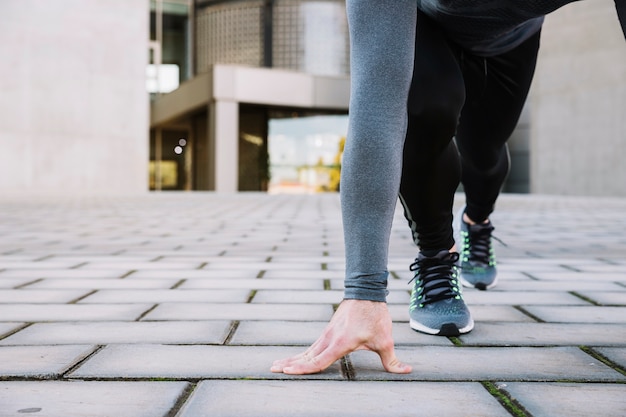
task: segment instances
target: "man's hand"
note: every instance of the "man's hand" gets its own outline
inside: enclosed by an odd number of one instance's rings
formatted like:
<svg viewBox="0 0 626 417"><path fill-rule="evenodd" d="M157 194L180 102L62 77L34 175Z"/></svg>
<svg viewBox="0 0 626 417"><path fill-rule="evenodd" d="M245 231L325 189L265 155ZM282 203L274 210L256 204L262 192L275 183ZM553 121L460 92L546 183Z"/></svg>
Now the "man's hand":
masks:
<svg viewBox="0 0 626 417"><path fill-rule="evenodd" d="M369 350L375 352L380 356L383 367L390 373L411 373L412 367L400 362L395 355L392 333L392 321L386 303L361 300L344 300L340 305L320 337L304 352L295 356L275 361L270 371L296 375L317 373L323 371L339 359L355 350Z"/></svg>

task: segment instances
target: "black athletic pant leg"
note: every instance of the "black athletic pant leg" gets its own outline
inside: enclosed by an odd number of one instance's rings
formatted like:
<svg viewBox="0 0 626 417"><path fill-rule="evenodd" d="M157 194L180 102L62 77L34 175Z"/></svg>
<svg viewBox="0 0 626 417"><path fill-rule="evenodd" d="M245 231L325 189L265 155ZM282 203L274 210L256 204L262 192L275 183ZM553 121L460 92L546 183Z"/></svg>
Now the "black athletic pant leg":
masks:
<svg viewBox="0 0 626 417"><path fill-rule="evenodd" d="M461 113L456 139L462 162L462 181L466 197L466 213L473 221L480 222L488 218L494 209L495 203L509 170L509 157L506 143L512 134L519 120L534 74L539 46L540 32L514 49L498 56L484 58L463 53L460 58L466 89L466 101Z"/></svg>

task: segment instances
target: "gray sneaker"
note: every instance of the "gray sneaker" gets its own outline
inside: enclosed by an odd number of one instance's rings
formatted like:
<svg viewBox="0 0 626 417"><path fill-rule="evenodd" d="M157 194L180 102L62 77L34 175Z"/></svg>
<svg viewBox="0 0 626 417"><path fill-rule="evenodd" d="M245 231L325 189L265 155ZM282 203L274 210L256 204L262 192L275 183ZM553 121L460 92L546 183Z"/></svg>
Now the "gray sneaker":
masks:
<svg viewBox="0 0 626 417"><path fill-rule="evenodd" d="M494 287L497 282L497 274L495 254L492 245L492 233L494 228L489 220L487 223L471 225L463 221L464 207L459 213L457 217L457 227L455 228L458 232L456 239L460 254L460 279L463 286L470 287L474 287L480 290L486 290Z"/></svg>
<svg viewBox="0 0 626 417"><path fill-rule="evenodd" d="M456 336L472 331L474 323L470 313L463 299L458 280L458 275L456 263L459 257L458 253L451 253L446 250L442 250L434 256L428 257L420 253L410 269L415 272L414 285L411 296L409 312L410 316L410 327L417 331L433 335L448 336Z"/></svg>

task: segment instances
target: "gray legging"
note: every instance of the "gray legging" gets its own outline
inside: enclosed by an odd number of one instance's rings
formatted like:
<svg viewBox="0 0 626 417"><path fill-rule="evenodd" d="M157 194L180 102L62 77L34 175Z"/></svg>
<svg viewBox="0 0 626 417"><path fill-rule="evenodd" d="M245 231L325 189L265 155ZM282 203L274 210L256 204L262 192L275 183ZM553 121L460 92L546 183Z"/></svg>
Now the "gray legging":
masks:
<svg viewBox="0 0 626 417"><path fill-rule="evenodd" d="M407 126L407 101L412 78L417 14L417 0L346 0L351 43L351 92L348 135L343 157L340 190L344 232L346 257L345 299L386 300L388 248L391 227L400 186L404 143Z"/></svg>

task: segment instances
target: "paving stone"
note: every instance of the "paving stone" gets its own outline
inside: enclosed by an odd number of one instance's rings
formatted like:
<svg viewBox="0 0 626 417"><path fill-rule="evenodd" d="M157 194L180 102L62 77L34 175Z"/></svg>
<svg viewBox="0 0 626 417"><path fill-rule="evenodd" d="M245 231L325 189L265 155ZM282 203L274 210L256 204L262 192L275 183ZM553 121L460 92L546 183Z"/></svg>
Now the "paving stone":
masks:
<svg viewBox="0 0 626 417"><path fill-rule="evenodd" d="M481 304L494 305L576 305L588 305L589 303L573 295L566 292L556 292L552 291L548 292L530 291L475 291L467 290L462 293L466 302L469 306Z"/></svg>
<svg viewBox="0 0 626 417"><path fill-rule="evenodd" d="M83 345L77 345L55 346L45 345L47 346L4 346L0 347L0 374L4 377L28 377L47 378L58 377L70 369L73 365L86 357L94 351L95 346Z"/></svg>
<svg viewBox="0 0 626 417"><path fill-rule="evenodd" d="M623 417L626 413L626 385L622 385L571 383L534 383L507 382L497 384L515 399L534 417L551 417L556 416L579 417L599 416L606 417Z"/></svg>
<svg viewBox="0 0 626 417"><path fill-rule="evenodd" d="M8 322L4 323L0 322L0 338L1 338L10 333L18 329L23 326L24 326L24 323Z"/></svg>
<svg viewBox="0 0 626 417"><path fill-rule="evenodd" d="M245 289L239 290L196 290L174 289L126 289L124 290L101 290L81 300L78 304L107 303L158 303L171 302L176 303L185 302L243 303L247 300L250 294L250 290Z"/></svg>
<svg viewBox="0 0 626 417"><path fill-rule="evenodd" d="M622 287L614 282L604 281L586 281L580 280L568 282L558 281L540 281L528 279L524 280L505 280L499 279L496 287L490 291L504 292L511 291L537 291L541 292L554 291L575 291L581 293L588 291L596 292L607 291L624 291L626 288Z"/></svg>
<svg viewBox="0 0 626 417"><path fill-rule="evenodd" d="M12 278L2 275L2 272L0 272L0 289L12 289L29 283L35 280L28 278Z"/></svg>
<svg viewBox="0 0 626 417"><path fill-rule="evenodd" d="M451 383L447 384L418 382L406 383L322 381L303 381L296 383L284 381L202 381L181 410L180 417L265 417L316 417L321 415L336 416L422 416L439 415L449 417L468 417L467 404L471 404L471 414L484 417L500 417L508 413L495 401L479 383ZM247 401L234 401L231 399L242 397Z"/></svg>
<svg viewBox="0 0 626 417"><path fill-rule="evenodd" d="M626 377L583 352L575 347L546 347L540 348L518 347L447 347L421 346L411 347L397 346L396 354L400 360L413 366L413 372L409 374L385 374L378 356L372 352L360 351L349 354L353 366L356 380L392 379L397 380L456 381L504 380L515 374L516 380L531 381L596 381L600 382L613 381L626 381Z"/></svg>
<svg viewBox="0 0 626 417"><path fill-rule="evenodd" d="M339 361L322 373L304 377L292 376L270 372L270 368L274 360L289 357L301 353L303 347L280 347L210 346L132 345L109 345L90 358L77 369L71 373L70 378L170 378L175 379L204 378L228 378L287 379L291 378L308 379L342 379Z"/></svg>
<svg viewBox="0 0 626 417"><path fill-rule="evenodd" d="M561 345L577 346L579 345L608 346L623 345L626 340L626 326L621 324L592 324L578 323L574 324L560 323L485 323L477 323L473 331L468 334L460 336L461 342L465 345L494 346L538 346Z"/></svg>
<svg viewBox="0 0 626 417"><path fill-rule="evenodd" d="M365 416L384 392L394 390L390 401L399 415L415 415L415 395L427 406L428 415L466 415L468 409L448 400L465 394L472 409L494 403L497 415L508 414L477 381L543 381L536 384L550 386L556 381L571 380L589 405L596 396L585 394L588 384L624 387L625 365L624 307L626 244L624 237L626 200L502 194L492 220L508 246L495 245L499 261L499 285L488 293L466 288L465 295L476 323L474 331L458 339L464 346L453 346L458 340L419 334L408 327L408 294L413 273L407 269L417 253L400 206L396 209L390 243L389 307L398 358L414 365L414 373L402 376L385 373L376 354L360 350L348 358L357 378L374 381L343 381L339 362L323 375L294 377L268 372L272 360L300 353L321 334L332 313L333 296L341 297L345 267L338 194L307 196L271 196L257 192L226 195L211 193L150 193L143 196L95 199L83 195L75 201L55 197L21 198L2 196L0 211L11 215L0 217L0 265L0 288L10 290L0 308L0 349L11 348L36 360L49 350L68 356L49 368L53 378L69 363L79 363L69 353L74 346L106 345L74 372L86 371L84 379L211 378L199 384L196 393L214 395L204 384L230 383L216 401L259 414L257 403L231 401L247 383L269 384L249 391L251 395L295 392L293 400L310 401L310 415L318 411L306 391L334 395L343 415L353 411ZM142 415L135 409L121 406L114 392L105 399L81 393L92 408L76 415L96 415L102 404L102 415ZM67 300L60 298L41 305L31 298L29 304L17 303L17 297L50 297L55 294L100 290L76 305L59 305ZM173 415L174 393L168 407L143 407L147 415ZM258 291L251 304L226 302L228 294L246 294ZM613 369L579 348L583 344L615 364ZM573 402L566 395L545 390L548 402ZM291 414L295 406L279 404L274 415ZM559 415L557 409L535 409L537 415ZM324 380L320 390L306 388L315 378ZM111 382L92 380L91 392ZM597 415L585 404L579 407L585 415ZM221 407L225 412L245 415L241 410ZM465 202L462 194L455 198L456 209ZM391 379L382 387L362 389ZM597 397L599 401L611 402L613 397ZM51 415L72 415L63 409ZM187 403L203 402L194 395ZM207 415L214 415L215 407L209 405ZM149 401L152 393L136 397ZM118 381L114 384L137 384L133 381ZM204 404L193 409L202 415ZM1 373L0 378L21 378Z"/></svg>
<svg viewBox="0 0 626 417"><path fill-rule="evenodd" d="M81 290L41 290L19 289L17 290L0 290L0 303L4 304L11 303L67 303L82 297L90 292L89 291Z"/></svg>
<svg viewBox="0 0 626 417"><path fill-rule="evenodd" d="M123 269L126 269L126 266L133 266L139 264L146 263L154 260L155 256L135 256L113 255L107 255L91 256L84 254L78 256L74 254L55 254L47 258L52 261L71 262L78 266L86 263L91 266L94 263L118 263L125 266ZM110 269L109 267L104 269Z"/></svg>
<svg viewBox="0 0 626 417"><path fill-rule="evenodd" d="M229 279L255 279L261 270L255 269L251 270L242 268L241 270L222 270L207 270L201 269L178 271L180 270L149 270L137 271L133 272L132 277L134 279L150 279L171 278L175 278L176 280L185 279L193 280L197 279L201 280L208 279L224 280Z"/></svg>
<svg viewBox="0 0 626 417"><path fill-rule="evenodd" d="M17 278L29 278L33 279L52 278L77 278L81 279L98 278L119 278L127 274L130 270L90 270L68 269L60 269L56 270L43 268L42 270L34 269L12 270L7 270L3 273L8 277Z"/></svg>
<svg viewBox="0 0 626 417"><path fill-rule="evenodd" d="M264 321L241 321L228 344L235 345L310 345L320 336L327 324L327 321L308 321L302 322L268 320Z"/></svg>
<svg viewBox="0 0 626 417"><path fill-rule="evenodd" d="M547 322L574 323L626 323L626 307L570 306L525 306L524 304L523 308L535 316Z"/></svg>
<svg viewBox="0 0 626 417"><path fill-rule="evenodd" d="M104 269L129 270L133 270L137 271L144 270L179 271L193 270L201 267L202 263L200 262L189 262L185 263L181 262L165 262L161 261L145 262L134 261L130 262L97 261L92 260L83 265L80 266L79 270L100 270Z"/></svg>
<svg viewBox="0 0 626 417"><path fill-rule="evenodd" d="M622 369L626 370L626 348L622 342L622 347L614 347L616 348L607 347L593 348L598 352L613 362L617 364L622 367ZM622 338L625 336L622 334Z"/></svg>
<svg viewBox="0 0 626 417"><path fill-rule="evenodd" d="M321 303L339 304L343 298L343 291L333 291L329 290L323 291L295 291L273 290L261 290L256 293L251 303L312 303L314 304ZM409 294L404 291L391 291L387 298L387 303L402 303L408 305L409 299Z"/></svg>
<svg viewBox="0 0 626 417"><path fill-rule="evenodd" d="M306 263L284 263L268 262L246 263L244 264L236 262L228 263L224 262L216 265L209 264L202 268L209 271L214 269L221 270L235 269L238 270L242 269L255 270L284 270L293 271L294 274L301 270L310 270L321 269L321 264L312 262Z"/></svg>
<svg viewBox="0 0 626 417"><path fill-rule="evenodd" d="M177 279L157 279L147 280L127 278L123 279L115 278L108 278L100 279L96 278L84 279L63 279L57 278L55 279L44 279L40 281L34 282L23 288L26 289L90 289L94 290L101 289L163 289L170 288L181 281Z"/></svg>
<svg viewBox="0 0 626 417"><path fill-rule="evenodd" d="M189 385L185 382L116 382L100 381L96 382L84 381L0 381L0 415L7 416L35 415L73 417L159 417L166 416Z"/></svg>
<svg viewBox="0 0 626 417"><path fill-rule="evenodd" d="M71 262L65 261L66 262L58 261L30 261L8 262L0 259L0 269L4 269L8 271L19 270L42 270L69 269L81 263L80 262L70 261Z"/></svg>
<svg viewBox="0 0 626 417"><path fill-rule="evenodd" d="M187 279L177 288L184 289L234 289L238 288L253 289L278 289L301 290L320 290L324 288L324 284L322 280L315 280L309 279L305 280L289 279L264 279L222 279L218 280L214 279L210 280L204 279Z"/></svg>
<svg viewBox="0 0 626 417"><path fill-rule="evenodd" d="M581 295L593 301L598 304L603 305L626 306L626 287L619 290L617 288L611 291L578 291Z"/></svg>
<svg viewBox="0 0 626 417"><path fill-rule="evenodd" d="M98 305L58 304L0 304L0 316L2 320L11 321L38 322L69 321L92 321L135 320L153 306L150 304L120 304Z"/></svg>
<svg viewBox="0 0 626 417"><path fill-rule="evenodd" d="M224 303L220 304L188 303L183 304L175 303L164 303L159 305L145 316L142 320L272 320L319 321L330 320L334 310L331 305L311 304L240 304Z"/></svg>
<svg viewBox="0 0 626 417"><path fill-rule="evenodd" d="M619 271L602 273L595 273L591 274L587 273L570 271L565 271L563 272L532 272L532 276L537 279L542 280L569 281L587 280L613 282L623 280L624 276L623 272Z"/></svg>
<svg viewBox="0 0 626 417"><path fill-rule="evenodd" d="M0 345L33 345L52 344L56 345L69 344L95 344L99 345L114 344L152 343L163 344L222 344L225 340L230 331L231 321L195 321L157 322L77 322L55 323L36 323L0 341ZM0 323L0 333L2 328Z"/></svg>
<svg viewBox="0 0 626 417"><path fill-rule="evenodd" d="M304 270L295 272L288 270L280 270L276 269L274 270L267 270L262 277L265 279L290 279L294 280L296 279L300 280L313 279L343 279L345 275L345 271L332 271L319 269L315 270Z"/></svg>

